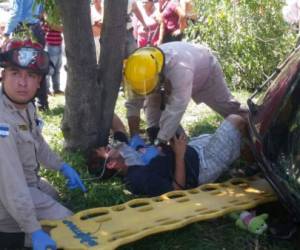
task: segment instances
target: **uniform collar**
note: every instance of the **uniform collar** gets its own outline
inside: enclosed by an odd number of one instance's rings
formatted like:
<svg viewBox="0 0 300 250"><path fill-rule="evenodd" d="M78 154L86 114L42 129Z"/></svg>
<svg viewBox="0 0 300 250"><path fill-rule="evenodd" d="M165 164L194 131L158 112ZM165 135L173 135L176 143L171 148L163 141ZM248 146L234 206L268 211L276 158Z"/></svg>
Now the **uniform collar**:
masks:
<svg viewBox="0 0 300 250"><path fill-rule="evenodd" d="M0 99L3 103L5 107L6 106L10 111L10 112L14 113L12 112L18 112L18 110L15 106L13 102L8 99L3 92L2 88L0 91ZM35 109L34 105L31 102L27 104L26 110L27 108L31 116L33 114Z"/></svg>

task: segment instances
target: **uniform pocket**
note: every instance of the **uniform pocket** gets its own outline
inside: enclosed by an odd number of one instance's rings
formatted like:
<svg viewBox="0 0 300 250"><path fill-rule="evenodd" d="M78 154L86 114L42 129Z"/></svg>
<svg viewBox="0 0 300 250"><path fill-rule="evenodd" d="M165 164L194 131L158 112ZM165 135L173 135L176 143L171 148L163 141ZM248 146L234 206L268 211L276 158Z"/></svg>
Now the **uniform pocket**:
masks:
<svg viewBox="0 0 300 250"><path fill-rule="evenodd" d="M37 165L36 161L37 157L36 159L37 146L33 137L33 136L29 130L25 130L25 128L22 129L18 129L16 135L17 146L19 154L19 156L24 168L26 168L25 171L30 166L35 166Z"/></svg>
<svg viewBox="0 0 300 250"><path fill-rule="evenodd" d="M25 127L21 127L24 125L20 125L19 128L19 130L17 130L17 140L18 144L29 143L34 144L34 140L32 135L30 131L24 126Z"/></svg>

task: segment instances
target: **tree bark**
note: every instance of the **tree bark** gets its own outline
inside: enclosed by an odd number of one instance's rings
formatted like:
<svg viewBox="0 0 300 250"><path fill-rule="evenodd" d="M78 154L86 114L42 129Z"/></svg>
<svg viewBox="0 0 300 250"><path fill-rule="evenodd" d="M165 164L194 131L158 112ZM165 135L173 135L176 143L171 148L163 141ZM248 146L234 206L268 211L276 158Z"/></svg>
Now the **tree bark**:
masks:
<svg viewBox="0 0 300 250"><path fill-rule="evenodd" d="M128 0L105 0L104 7L104 23L101 38L102 42L101 46L100 63L99 75L101 75L100 85L102 89L101 90L100 118L101 122L99 125L99 129L98 146L103 146L107 145L113 115L122 77L122 72L125 46L126 32L127 10Z"/></svg>
<svg viewBox="0 0 300 250"><path fill-rule="evenodd" d="M92 34L90 12L90 0L55 0L62 14L62 19L64 30L64 34L67 62L67 81L65 93L66 102L62 124L62 129L65 140L65 148L71 150L85 150L96 145L99 132L100 117L99 110L101 107L101 89L97 81L97 68L95 48L94 42Z"/></svg>
<svg viewBox="0 0 300 250"><path fill-rule="evenodd" d="M90 0L55 0L62 14L61 16L64 29L64 35L68 70L65 94L66 101L62 125L62 129L65 140L65 148L69 150L78 150L86 151L97 146L107 144L110 129L115 106L122 77L122 69L123 63L126 32L127 8L128 0L113 0L105 1L104 8L104 21L102 35L102 46L100 58L100 67L97 67L95 48L92 33L90 11Z"/></svg>

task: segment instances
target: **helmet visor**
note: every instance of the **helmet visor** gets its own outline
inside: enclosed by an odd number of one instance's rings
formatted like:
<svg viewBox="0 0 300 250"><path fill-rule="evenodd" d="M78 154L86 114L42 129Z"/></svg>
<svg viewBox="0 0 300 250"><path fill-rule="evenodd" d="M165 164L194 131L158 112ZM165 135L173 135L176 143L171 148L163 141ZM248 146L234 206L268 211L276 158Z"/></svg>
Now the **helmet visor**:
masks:
<svg viewBox="0 0 300 250"><path fill-rule="evenodd" d="M49 70L49 58L48 53L42 50L30 47L23 47L21 48L17 48L0 54L0 66L5 67L11 64L18 67L26 69L30 69L35 72L41 74L47 74Z"/></svg>

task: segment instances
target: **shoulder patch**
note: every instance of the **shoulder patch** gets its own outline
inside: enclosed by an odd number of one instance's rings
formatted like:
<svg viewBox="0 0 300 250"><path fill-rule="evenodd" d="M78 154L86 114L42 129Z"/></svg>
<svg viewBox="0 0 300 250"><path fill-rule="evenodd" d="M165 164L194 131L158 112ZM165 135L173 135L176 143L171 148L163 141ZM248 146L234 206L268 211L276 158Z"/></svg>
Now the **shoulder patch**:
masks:
<svg viewBox="0 0 300 250"><path fill-rule="evenodd" d="M10 125L5 123L0 123L0 137L5 137L9 136L9 131Z"/></svg>

